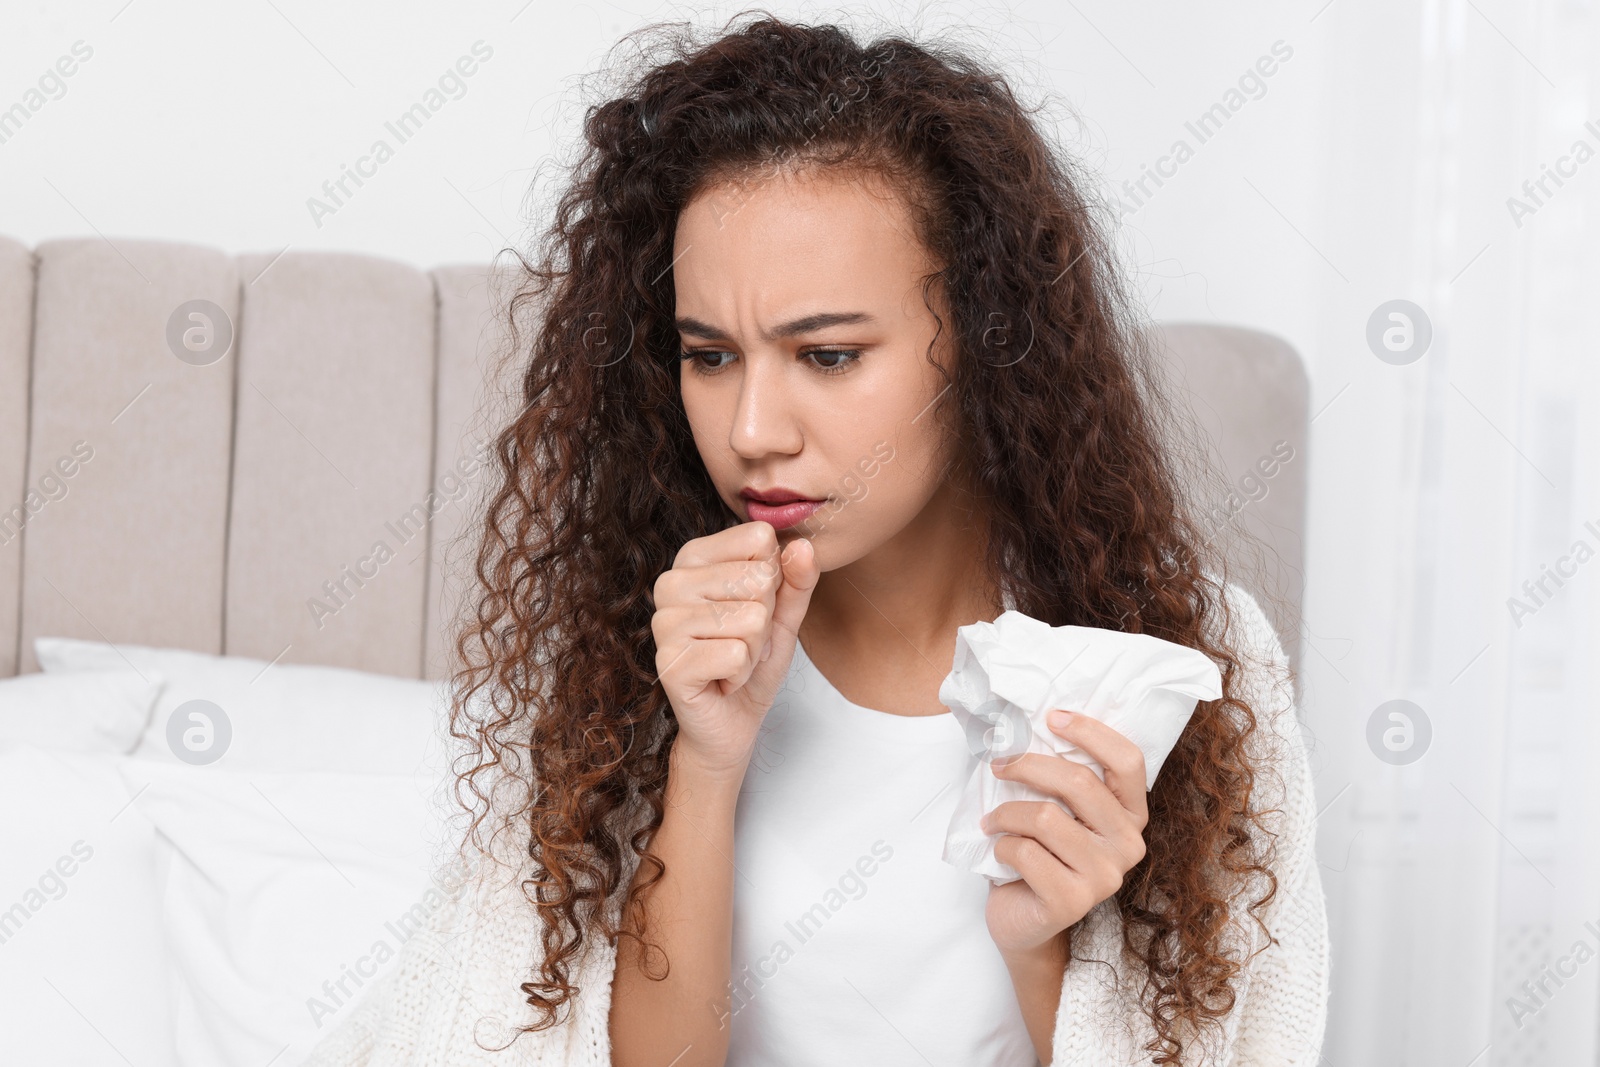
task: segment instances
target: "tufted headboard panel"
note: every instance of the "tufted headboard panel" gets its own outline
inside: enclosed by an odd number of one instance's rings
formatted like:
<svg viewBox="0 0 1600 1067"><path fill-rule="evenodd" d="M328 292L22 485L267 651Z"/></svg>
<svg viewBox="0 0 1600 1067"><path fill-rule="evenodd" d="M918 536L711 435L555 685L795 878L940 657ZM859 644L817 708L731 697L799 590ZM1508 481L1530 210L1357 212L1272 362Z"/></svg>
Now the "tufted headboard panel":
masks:
<svg viewBox="0 0 1600 1067"><path fill-rule="evenodd" d="M441 677L471 561L471 514L488 472L478 451L508 406L497 295L504 278L485 266L450 266L427 271L367 256L297 251L231 256L202 247L153 241L53 240L33 249L0 237L0 677L34 669L32 638L55 635L350 667L410 677ZM1265 602L1293 656L1298 649L1308 385L1299 358L1284 342L1258 331L1204 324L1167 324L1160 331L1163 349L1216 448L1223 470L1245 504L1208 503L1218 541L1230 550L1238 529L1248 528L1270 548L1265 577L1240 576ZM1263 477L1259 466L1281 443L1294 455Z"/></svg>
<svg viewBox="0 0 1600 1067"><path fill-rule="evenodd" d="M487 394L494 336L489 268L447 267L430 272L363 256L311 253L230 257L207 249L159 242L49 241L34 250L0 239L0 501L0 673L33 670L31 642L38 634L62 635L435 677L444 670L445 551L464 527L465 503L487 470L474 466L468 427ZM179 337L189 328L198 351L180 359L168 334L175 310L201 299L222 310L198 320L179 314ZM213 359L204 344L225 345L230 322L234 335L225 355Z"/></svg>

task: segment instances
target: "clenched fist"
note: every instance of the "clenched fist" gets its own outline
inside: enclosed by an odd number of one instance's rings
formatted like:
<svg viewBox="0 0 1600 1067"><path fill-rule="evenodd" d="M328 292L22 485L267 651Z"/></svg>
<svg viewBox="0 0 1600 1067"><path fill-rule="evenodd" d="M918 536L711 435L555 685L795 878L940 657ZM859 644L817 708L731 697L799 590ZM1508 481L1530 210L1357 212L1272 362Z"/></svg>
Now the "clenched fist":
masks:
<svg viewBox="0 0 1600 1067"><path fill-rule="evenodd" d="M680 725L674 745L680 757L693 760L701 771L740 782L753 752L759 728L792 662L799 627L820 574L811 542L795 539L780 554L777 533L769 522L753 521L687 542L655 584L652 629L656 644L656 669Z"/></svg>

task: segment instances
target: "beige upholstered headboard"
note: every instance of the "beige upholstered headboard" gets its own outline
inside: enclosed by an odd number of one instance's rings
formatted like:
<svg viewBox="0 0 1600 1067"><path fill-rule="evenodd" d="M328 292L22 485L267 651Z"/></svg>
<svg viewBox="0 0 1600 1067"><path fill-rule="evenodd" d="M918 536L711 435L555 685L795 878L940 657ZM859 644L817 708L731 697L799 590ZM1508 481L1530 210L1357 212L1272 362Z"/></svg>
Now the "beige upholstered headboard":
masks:
<svg viewBox="0 0 1600 1067"><path fill-rule="evenodd" d="M84 239L48 241L34 250L0 237L0 677L35 669L32 638L53 635L350 667L412 677L443 675L460 574L470 574L469 515L489 470L470 466L493 422L473 413L495 410L505 393L486 373L503 351L489 267L451 266L428 271L365 256L291 251L233 257L202 247L149 241ZM1283 341L1252 330L1181 323L1161 331L1244 505L1219 500L1213 511L1222 544L1242 525L1267 541L1272 551L1263 598L1292 654L1297 650L1305 489L1306 379L1297 355Z"/></svg>

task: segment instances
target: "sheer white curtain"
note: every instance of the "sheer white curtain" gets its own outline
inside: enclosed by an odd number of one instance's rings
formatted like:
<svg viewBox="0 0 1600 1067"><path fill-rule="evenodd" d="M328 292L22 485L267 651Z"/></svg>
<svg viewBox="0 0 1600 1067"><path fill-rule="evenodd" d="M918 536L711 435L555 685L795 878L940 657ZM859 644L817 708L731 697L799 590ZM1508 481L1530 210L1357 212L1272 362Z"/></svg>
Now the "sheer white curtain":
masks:
<svg viewBox="0 0 1600 1067"><path fill-rule="evenodd" d="M1600 387L1596 380L1600 271L1594 246L1600 188L1600 6L1581 0L1433 0L1357 12L1340 0L1314 12L1322 89L1318 121L1319 217L1304 236L1327 252L1317 304L1303 715L1315 739L1319 800L1319 849L1334 941L1332 1013L1324 1053L1327 1064L1558 1065L1599 1063L1600 993L1600 687L1595 673L1600 582ZM1421 356L1368 345L1370 313L1394 298L1413 302L1431 323L1432 341ZM1380 316L1383 325L1404 331L1408 320Z"/></svg>

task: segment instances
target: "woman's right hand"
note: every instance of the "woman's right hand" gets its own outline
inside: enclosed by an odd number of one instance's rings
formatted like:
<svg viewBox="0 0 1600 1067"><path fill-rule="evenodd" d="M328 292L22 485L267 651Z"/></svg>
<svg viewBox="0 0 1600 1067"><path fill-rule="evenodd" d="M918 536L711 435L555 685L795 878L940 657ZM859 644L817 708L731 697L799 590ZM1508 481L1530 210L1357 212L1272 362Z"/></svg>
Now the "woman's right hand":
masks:
<svg viewBox="0 0 1600 1067"><path fill-rule="evenodd" d="M693 760L699 771L741 782L764 717L785 679L794 653L798 631L820 574L811 542L794 539L780 555L777 533L770 523L753 520L686 543L654 586L655 611L651 623L657 649L656 669L680 726L673 748L680 758Z"/></svg>

